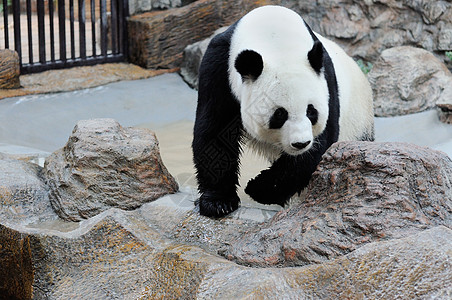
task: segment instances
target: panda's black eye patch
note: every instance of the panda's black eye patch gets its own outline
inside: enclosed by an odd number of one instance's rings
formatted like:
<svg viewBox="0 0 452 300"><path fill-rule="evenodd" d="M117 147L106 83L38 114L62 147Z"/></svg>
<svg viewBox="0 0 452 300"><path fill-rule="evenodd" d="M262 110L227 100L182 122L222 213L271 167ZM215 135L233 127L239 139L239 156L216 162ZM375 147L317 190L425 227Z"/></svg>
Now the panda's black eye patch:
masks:
<svg viewBox="0 0 452 300"><path fill-rule="evenodd" d="M280 129L288 119L288 114L287 110L281 107L278 107L274 112L271 118L270 117L269 128L272 129Z"/></svg>
<svg viewBox="0 0 452 300"><path fill-rule="evenodd" d="M306 114L310 121L311 121L312 125L315 125L317 123L318 119L318 112L312 104L309 104L307 108L307 110Z"/></svg>

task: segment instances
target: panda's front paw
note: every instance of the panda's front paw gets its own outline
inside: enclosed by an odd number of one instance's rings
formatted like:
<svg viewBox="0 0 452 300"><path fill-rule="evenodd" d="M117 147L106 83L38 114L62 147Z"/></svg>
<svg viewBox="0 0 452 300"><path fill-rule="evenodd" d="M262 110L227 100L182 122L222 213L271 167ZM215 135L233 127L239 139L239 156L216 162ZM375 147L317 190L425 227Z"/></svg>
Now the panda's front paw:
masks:
<svg viewBox="0 0 452 300"><path fill-rule="evenodd" d="M239 207L240 200L237 194L231 195L227 195L217 192L204 192L196 202L196 204L199 208L200 214L208 217L217 218L221 218L234 211Z"/></svg>
<svg viewBox="0 0 452 300"><path fill-rule="evenodd" d="M245 192L257 202L268 205L273 204L284 206L289 200L291 195L287 195L287 192L281 189L281 186L277 182L272 174L267 171L262 171L259 175L249 181L246 188L245 187Z"/></svg>

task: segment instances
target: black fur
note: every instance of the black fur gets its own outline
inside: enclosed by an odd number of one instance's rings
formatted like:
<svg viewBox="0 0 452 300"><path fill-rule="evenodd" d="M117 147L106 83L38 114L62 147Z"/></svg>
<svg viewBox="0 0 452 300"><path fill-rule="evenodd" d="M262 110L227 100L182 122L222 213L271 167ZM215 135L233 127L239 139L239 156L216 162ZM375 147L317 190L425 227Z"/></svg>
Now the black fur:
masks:
<svg viewBox="0 0 452 300"><path fill-rule="evenodd" d="M241 76L243 81L244 80L250 79L254 81L261 75L263 68L263 61L261 55L252 50L243 50L237 57L235 61L235 67Z"/></svg>
<svg viewBox="0 0 452 300"><path fill-rule="evenodd" d="M198 101L194 131L193 147L194 161L197 172L198 188L201 195L197 202L201 215L213 217L221 217L237 209L240 201L237 195L236 189L238 184L239 164L243 127L240 112L240 105L231 92L228 77L228 63L231 39L236 27L236 23L223 33L216 36L209 45L201 64L200 71ZM331 144L337 141L339 133L339 111L338 90L334 68L331 59L321 43L308 27L315 44L309 63L318 74L323 67L329 91L329 115L326 127L323 133L316 138L316 143L310 151L298 156L283 154L277 159L269 169L263 171L255 178L249 182L245 190L253 199L261 203L284 205L292 195L306 187L323 154ZM259 63L253 62L251 68L246 67L242 68L246 64L240 61L235 63L244 74L256 79L262 71L254 72L260 68Z"/></svg>
<svg viewBox="0 0 452 300"><path fill-rule="evenodd" d="M202 61L200 69L198 100L194 130L194 137L192 145L195 165L197 172L198 188L201 195L197 202L201 215L213 217L221 217L237 209L240 202L236 189L238 184L239 162L243 126L241 120L239 103L231 93L228 76L228 61L231 37L237 25L232 25L228 30L216 36L210 43Z"/></svg>
<svg viewBox="0 0 452 300"><path fill-rule="evenodd" d="M313 47L308 53L308 59L310 63L310 64L317 74L320 74L320 72L323 66L323 62L324 50L323 46L319 40L315 40Z"/></svg>
<svg viewBox="0 0 452 300"><path fill-rule="evenodd" d="M312 125L315 125L318 121L318 112L312 104L309 104L307 109L307 113L306 114L309 119L310 120Z"/></svg>
<svg viewBox="0 0 452 300"><path fill-rule="evenodd" d="M274 113L270 119L269 124L269 129L280 129L288 119L288 114L287 110L281 107L280 107L276 109Z"/></svg>

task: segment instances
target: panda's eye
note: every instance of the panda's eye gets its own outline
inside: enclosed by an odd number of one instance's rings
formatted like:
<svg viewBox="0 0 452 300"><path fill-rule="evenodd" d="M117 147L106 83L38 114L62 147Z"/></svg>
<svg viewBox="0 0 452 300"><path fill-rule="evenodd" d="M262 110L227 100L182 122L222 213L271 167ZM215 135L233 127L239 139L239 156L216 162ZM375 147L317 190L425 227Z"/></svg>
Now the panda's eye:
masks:
<svg viewBox="0 0 452 300"><path fill-rule="evenodd" d="M318 112L312 104L309 104L307 110L306 114L310 121L311 121L312 125L315 125L317 123L318 119Z"/></svg>
<svg viewBox="0 0 452 300"><path fill-rule="evenodd" d="M271 118L270 117L269 128L272 129L280 129L288 119L288 114L287 110L281 107L275 110Z"/></svg>

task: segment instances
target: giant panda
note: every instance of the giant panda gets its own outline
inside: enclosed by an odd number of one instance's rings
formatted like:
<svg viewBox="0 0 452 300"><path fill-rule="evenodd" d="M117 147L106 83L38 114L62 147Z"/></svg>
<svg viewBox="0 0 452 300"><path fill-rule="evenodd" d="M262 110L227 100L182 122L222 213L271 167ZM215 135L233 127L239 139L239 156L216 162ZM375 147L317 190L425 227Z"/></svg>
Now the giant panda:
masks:
<svg viewBox="0 0 452 300"><path fill-rule="evenodd" d="M329 146L339 140L374 140L374 130L372 94L368 81L356 63L335 43L312 31L302 18L292 10L278 6L264 6L251 11L222 33L218 34L211 41L200 64L198 99L192 146L200 197L196 202L201 215L217 218L225 216L238 208L240 201L237 192L241 150L245 142L273 163L270 167L248 182L244 191L259 203L285 205L292 196L306 187L322 156Z"/></svg>

